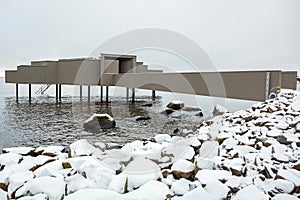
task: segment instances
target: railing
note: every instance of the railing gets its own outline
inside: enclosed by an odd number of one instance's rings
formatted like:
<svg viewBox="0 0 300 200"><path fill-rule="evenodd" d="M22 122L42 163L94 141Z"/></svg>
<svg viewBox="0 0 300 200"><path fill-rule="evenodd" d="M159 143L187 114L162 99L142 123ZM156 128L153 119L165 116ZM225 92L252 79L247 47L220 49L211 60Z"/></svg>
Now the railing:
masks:
<svg viewBox="0 0 300 200"><path fill-rule="evenodd" d="M39 88L35 93L36 94L44 94L45 91L49 89L48 88L52 85L50 84L46 84L48 85L44 85Z"/></svg>

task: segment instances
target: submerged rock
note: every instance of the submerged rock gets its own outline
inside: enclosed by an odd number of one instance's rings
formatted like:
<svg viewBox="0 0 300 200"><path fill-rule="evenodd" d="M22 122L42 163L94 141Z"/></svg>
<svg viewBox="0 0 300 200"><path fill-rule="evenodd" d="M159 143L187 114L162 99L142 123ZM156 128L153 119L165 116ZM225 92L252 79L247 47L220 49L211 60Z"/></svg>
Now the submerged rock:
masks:
<svg viewBox="0 0 300 200"><path fill-rule="evenodd" d="M110 115L106 114L93 114L90 118L83 123L83 125L84 129L92 131L98 131L102 129L110 129L115 128L116 124L116 122Z"/></svg>
<svg viewBox="0 0 300 200"><path fill-rule="evenodd" d="M203 117L204 115L202 111L199 111L199 112L194 115L196 116Z"/></svg>
<svg viewBox="0 0 300 200"><path fill-rule="evenodd" d="M174 110L178 110L184 107L184 103L180 101L176 100L169 102L167 106L169 108Z"/></svg>
<svg viewBox="0 0 300 200"><path fill-rule="evenodd" d="M136 116L135 119L135 121L142 121L149 120L152 118L148 116Z"/></svg>
<svg viewBox="0 0 300 200"><path fill-rule="evenodd" d="M143 107L152 107L154 105L151 103L146 103L141 105Z"/></svg>
<svg viewBox="0 0 300 200"><path fill-rule="evenodd" d="M169 115L173 113L175 111L171 109L167 109L163 111L162 110L161 114Z"/></svg>

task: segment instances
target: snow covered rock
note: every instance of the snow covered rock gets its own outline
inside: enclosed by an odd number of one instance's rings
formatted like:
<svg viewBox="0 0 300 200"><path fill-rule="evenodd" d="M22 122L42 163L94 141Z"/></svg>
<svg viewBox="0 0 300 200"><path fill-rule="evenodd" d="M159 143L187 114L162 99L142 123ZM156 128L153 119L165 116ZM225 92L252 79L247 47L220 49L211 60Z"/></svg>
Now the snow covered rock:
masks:
<svg viewBox="0 0 300 200"><path fill-rule="evenodd" d="M300 112L300 96L298 97L297 98L294 102L293 102L291 106L294 111L296 111Z"/></svg>
<svg viewBox="0 0 300 200"><path fill-rule="evenodd" d="M41 194L37 194L33 196L27 196L19 198L18 200L48 200L49 199L47 195L45 194L39 193Z"/></svg>
<svg viewBox="0 0 300 200"><path fill-rule="evenodd" d="M225 107L219 104L215 105L213 112L213 116L222 115L225 113L229 112L228 111Z"/></svg>
<svg viewBox="0 0 300 200"><path fill-rule="evenodd" d="M90 118L86 120L83 124L84 129L92 131L98 131L102 129L108 129L115 128L116 124L116 122L110 115L106 114L93 114Z"/></svg>
<svg viewBox="0 0 300 200"><path fill-rule="evenodd" d="M128 179L128 186L127 190L130 191L139 187L147 182L151 180L156 180L161 177L161 172L159 166L155 163L154 162L144 158L136 158L127 165L123 172L127 177Z"/></svg>
<svg viewBox="0 0 300 200"><path fill-rule="evenodd" d="M125 173L120 173L122 174L119 174L113 177L113 178L108 187L109 190L112 190L121 194L125 193L127 190L127 175L123 174Z"/></svg>
<svg viewBox="0 0 300 200"><path fill-rule="evenodd" d="M122 163L126 163L126 164L132 159L132 155L128 152L126 152L128 151L124 148L120 149L113 149L105 151L106 155L111 158L114 158L121 161Z"/></svg>
<svg viewBox="0 0 300 200"><path fill-rule="evenodd" d="M97 151L95 147L87 142L85 139L82 139L75 142L70 145L71 152L71 156L73 157L80 156L89 156L93 154L93 153Z"/></svg>
<svg viewBox="0 0 300 200"><path fill-rule="evenodd" d="M199 152L200 150L200 157L206 158L210 159L216 156L218 156L219 152L219 145L217 141L205 141L201 146Z"/></svg>
<svg viewBox="0 0 300 200"><path fill-rule="evenodd" d="M169 193L169 189L168 186L161 182L152 180L143 185L139 188L131 192L125 194L122 196L126 198L124 199L129 199L131 200L136 199L136 200L140 199L147 200L164 200Z"/></svg>
<svg viewBox="0 0 300 200"><path fill-rule="evenodd" d="M29 153L34 151L34 148L30 147L13 147L11 148L5 148L1 151L4 153L14 153L22 155L28 155Z"/></svg>
<svg viewBox="0 0 300 200"><path fill-rule="evenodd" d="M81 200L85 199L94 200L115 200L122 199L120 194L110 190L100 189L83 189L71 194L66 196L65 199L66 200Z"/></svg>
<svg viewBox="0 0 300 200"><path fill-rule="evenodd" d="M110 168L116 171L120 171L122 168L121 161L115 158L106 158L102 160L103 162L107 164Z"/></svg>
<svg viewBox="0 0 300 200"><path fill-rule="evenodd" d="M236 195L233 198L233 200L248 200L250 198L252 199L267 200L269 199L268 195L267 195L261 191L254 185L250 185L238 191Z"/></svg>
<svg viewBox="0 0 300 200"><path fill-rule="evenodd" d="M274 193L287 193L287 194L291 193L294 189L294 184L292 182L282 179L272 180L274 179L268 179L264 181L263 189L268 192L270 191Z"/></svg>
<svg viewBox="0 0 300 200"><path fill-rule="evenodd" d="M210 200L217 200L217 198L212 195L205 190L200 184L196 189L190 191L181 197L175 198L172 199L177 200L197 200L201 199Z"/></svg>
<svg viewBox="0 0 300 200"><path fill-rule="evenodd" d="M199 157L196 160L196 164L197 170L206 169L213 169L215 165L213 161L213 160L207 158Z"/></svg>
<svg viewBox="0 0 300 200"><path fill-rule="evenodd" d="M244 187L252 184L253 182L251 177L244 177L232 176L230 177L229 177L225 184L226 185L234 191L239 190L239 188L244 188Z"/></svg>
<svg viewBox="0 0 300 200"><path fill-rule="evenodd" d="M79 169L80 172L85 173L86 177L90 180L94 182L95 186L95 188L102 189L106 189L110 183L112 179L116 173L114 169L111 169L108 165L101 161L96 159L91 159L81 164L81 165Z"/></svg>
<svg viewBox="0 0 300 200"><path fill-rule="evenodd" d="M284 170L285 169L282 169L278 170L276 177L277 175L278 179L279 177L292 182L295 186L300 186L300 179L299 174L300 172L296 170L292 169Z"/></svg>
<svg viewBox="0 0 300 200"><path fill-rule="evenodd" d="M217 198L215 199L226 199L230 190L228 187L219 181L213 181L209 183L205 186L205 188L204 189L213 196Z"/></svg>
<svg viewBox="0 0 300 200"><path fill-rule="evenodd" d="M6 192L1 189L0 190L0 200L7 200L8 199L7 196L7 192Z"/></svg>
<svg viewBox="0 0 300 200"><path fill-rule="evenodd" d="M19 198L23 196L27 196L28 194L33 195L37 194L42 193L46 194L50 200L55 200L60 199L64 196L65 190L65 182L62 180L57 178L49 177L39 177L41 178L37 178L30 180L24 184L21 188L17 190L15 194L16 198Z"/></svg>
<svg viewBox="0 0 300 200"><path fill-rule="evenodd" d="M167 107L174 110L178 110L184 107L184 103L178 100L176 100L169 102L167 105Z"/></svg>
<svg viewBox="0 0 300 200"><path fill-rule="evenodd" d="M171 138L172 137L168 134L156 134L154 138L157 143L162 144L164 142L169 142Z"/></svg>
<svg viewBox="0 0 300 200"><path fill-rule="evenodd" d="M191 190L191 186L192 182L184 178L182 178L172 184L171 188L171 192L175 194L176 195L183 195Z"/></svg>
<svg viewBox="0 0 300 200"><path fill-rule="evenodd" d="M76 174L72 176L66 178L65 181L67 185L67 194L70 194L75 192L79 190L91 188L94 188L95 186L94 182L84 177L80 174Z"/></svg>
<svg viewBox="0 0 300 200"><path fill-rule="evenodd" d="M5 153L0 155L0 165L1 169L3 165L3 167L17 164L21 161L22 156L20 154L14 153Z"/></svg>
<svg viewBox="0 0 300 200"><path fill-rule="evenodd" d="M189 161L183 159L179 159L174 163L173 164L171 168L173 175L178 178L184 178L188 179L193 173L195 168L195 165Z"/></svg>
<svg viewBox="0 0 300 200"><path fill-rule="evenodd" d="M8 193L11 198L12 193L14 192L26 182L34 178L34 174L30 171L26 171L26 172L15 173L10 176L9 178Z"/></svg>
<svg viewBox="0 0 300 200"><path fill-rule="evenodd" d="M43 149L45 150L42 151L42 155L52 156L53 157L62 153L62 151L66 148L62 146L49 146ZM38 150L37 148L36 151Z"/></svg>
<svg viewBox="0 0 300 200"><path fill-rule="evenodd" d="M214 181L220 180L220 181L224 180L228 180L231 176L231 173L229 171L221 170L209 170L203 169L205 170L199 170L195 176L202 184L207 184Z"/></svg>
<svg viewBox="0 0 300 200"><path fill-rule="evenodd" d="M299 199L295 196L288 194L278 194L274 196L275 197L271 199L273 200L297 200Z"/></svg>
<svg viewBox="0 0 300 200"><path fill-rule="evenodd" d="M169 156L172 157L172 161L175 161L179 159L183 159L192 160L195 154L195 153L194 149L190 146L185 144L181 144L177 145L178 144L174 144L170 143L163 151L163 153L167 155L171 155Z"/></svg>

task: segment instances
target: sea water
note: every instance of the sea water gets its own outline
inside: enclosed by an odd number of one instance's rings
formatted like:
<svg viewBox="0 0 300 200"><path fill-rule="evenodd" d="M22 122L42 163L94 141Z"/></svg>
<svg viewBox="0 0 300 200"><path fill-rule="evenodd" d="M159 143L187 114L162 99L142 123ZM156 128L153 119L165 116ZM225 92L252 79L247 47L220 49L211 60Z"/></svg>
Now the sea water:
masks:
<svg viewBox="0 0 300 200"><path fill-rule="evenodd" d="M85 96L81 102L79 96L79 86L62 86L62 103L56 103L55 94L55 85L51 86L43 95L34 94L42 85L32 85L32 104L28 103L28 85L19 84L19 100L17 104L15 94L15 84L6 84L4 78L0 78L0 148L18 146L28 146L67 145L78 139L84 138L93 143L97 141L109 143L125 143L130 141L147 139L157 134L162 133L172 134L175 129L184 130L196 130L200 122L211 117L213 108L217 103L222 104L231 112L247 108L256 102L198 96L194 95L187 95L156 91L158 98L154 101L151 100L151 91L136 89L136 101L134 104L126 102L126 89L114 87L110 87L108 104L99 102L100 87L91 87L91 102L89 104ZM117 125L115 129L93 133L88 132L84 130L82 125L84 121L90 117L94 113L107 113L115 118ZM167 103L172 100L180 100L184 102L187 107L201 108L205 117L195 116L199 112L197 109L177 111L170 115L160 114L166 107ZM152 119L144 121L135 121L136 116L148 116ZM146 103L152 103L153 107L148 107L142 106ZM83 86L83 95L87 95L87 88Z"/></svg>

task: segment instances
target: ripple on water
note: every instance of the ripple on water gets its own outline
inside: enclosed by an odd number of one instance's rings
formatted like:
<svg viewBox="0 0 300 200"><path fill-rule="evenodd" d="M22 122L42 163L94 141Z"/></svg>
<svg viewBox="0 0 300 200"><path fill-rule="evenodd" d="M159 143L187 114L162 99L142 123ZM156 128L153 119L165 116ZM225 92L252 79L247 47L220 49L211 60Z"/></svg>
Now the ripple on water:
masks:
<svg viewBox="0 0 300 200"><path fill-rule="evenodd" d="M25 99L20 98L18 105L13 97L7 97L1 104L0 135L2 139L0 144L0 148L6 147L17 146L63 145L68 145L76 140L83 137L93 143L97 141L107 142L124 143L139 139L143 139L151 137L159 133L171 133L177 128L195 129L197 124L201 121L201 118L194 116L195 112L178 111L175 117L159 114L163 109L160 101L155 102L153 107L142 107L141 105L150 99L141 99L134 104L126 104L125 99L120 97L113 99L111 104L92 103L89 105L78 100L70 98L64 98L62 104L56 104L54 98L34 98L30 106ZM82 123L94 113L107 113L113 116L117 122L117 127L111 130L103 131L96 133L89 133L83 130ZM134 119L135 116L150 116L152 120L137 122Z"/></svg>

